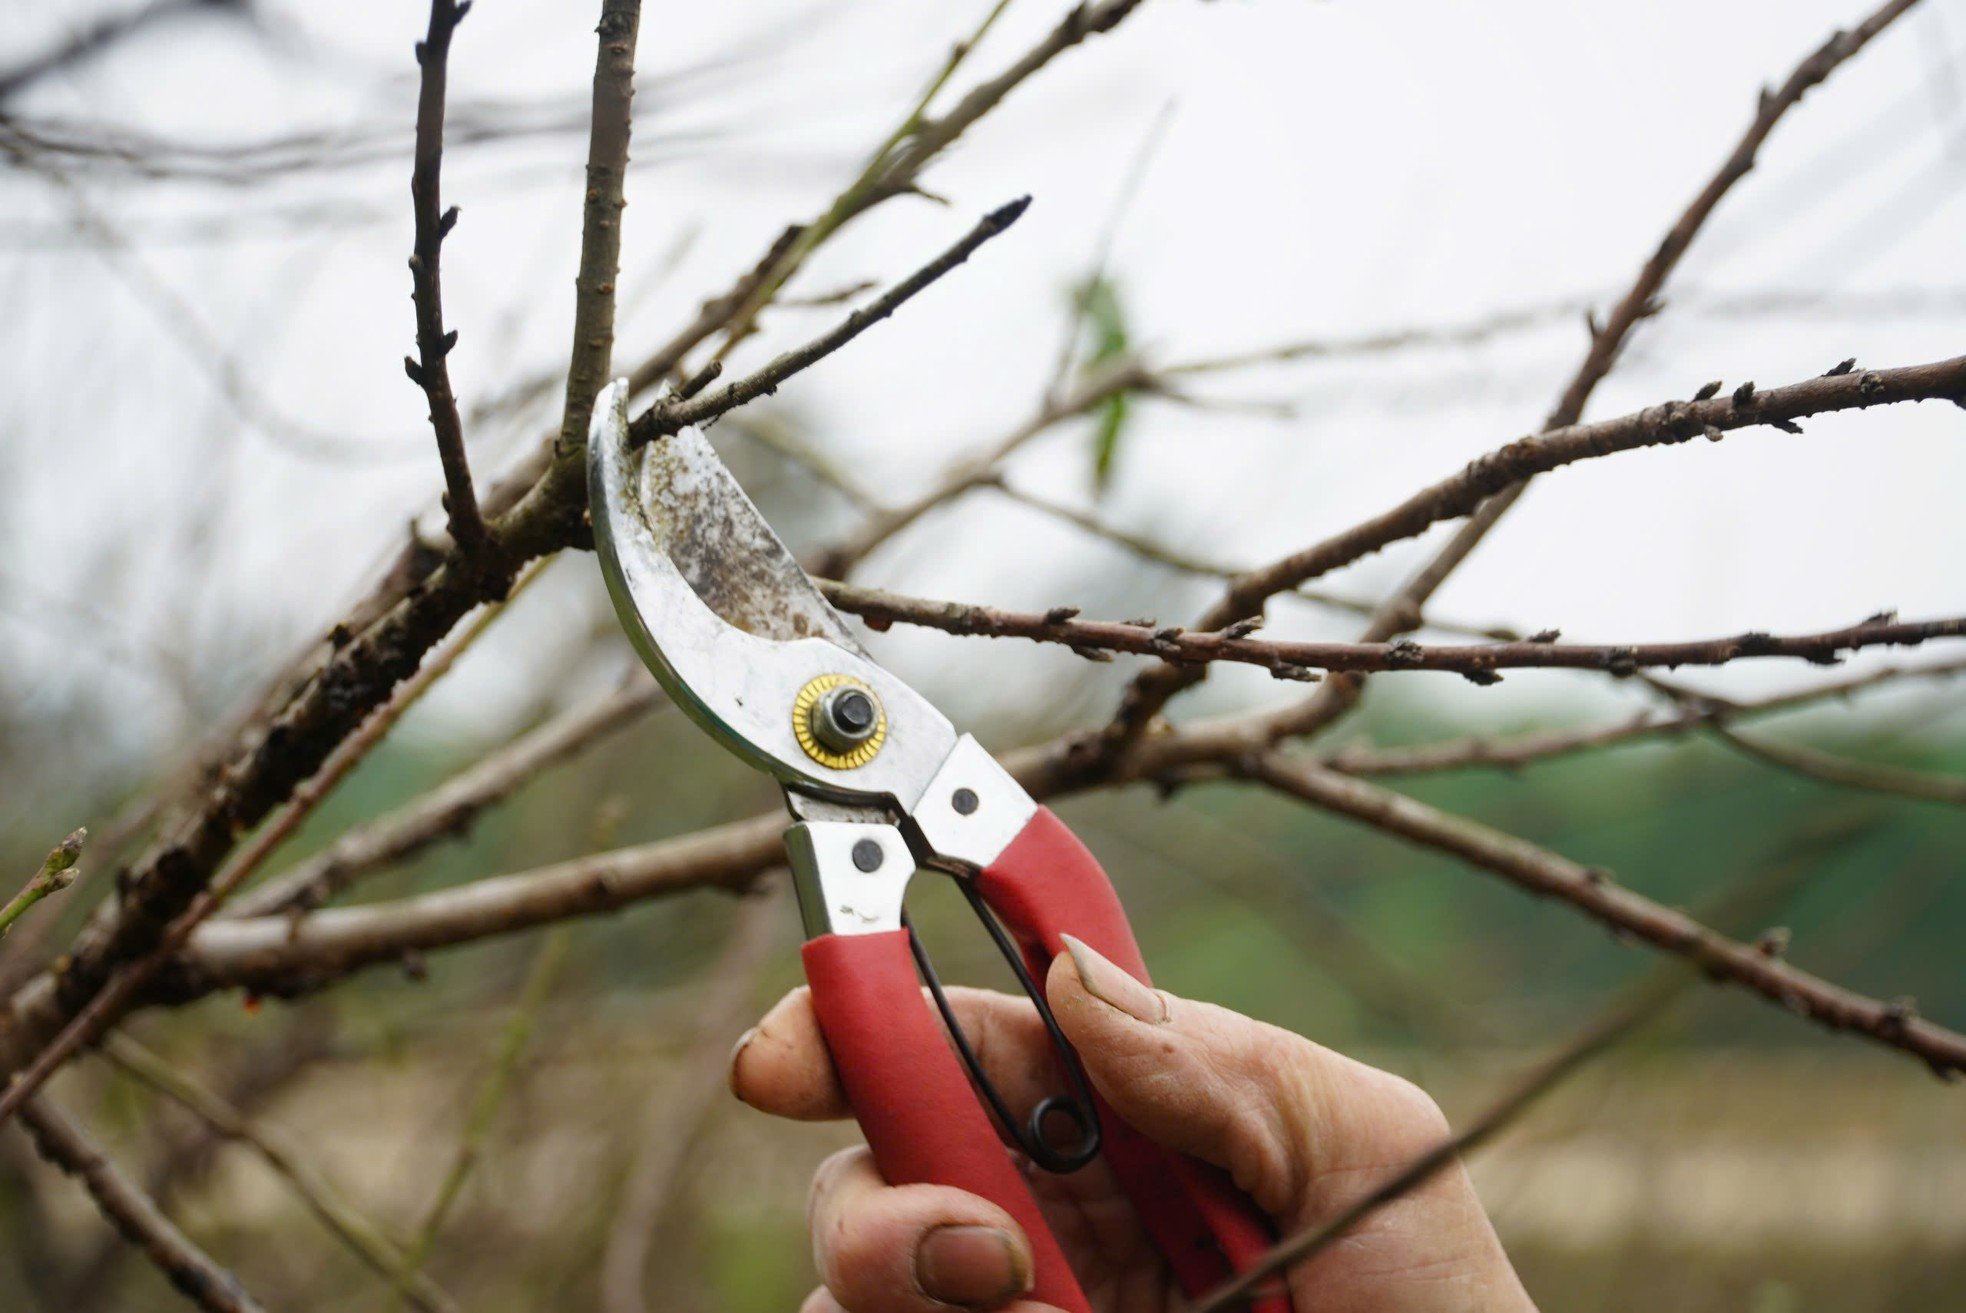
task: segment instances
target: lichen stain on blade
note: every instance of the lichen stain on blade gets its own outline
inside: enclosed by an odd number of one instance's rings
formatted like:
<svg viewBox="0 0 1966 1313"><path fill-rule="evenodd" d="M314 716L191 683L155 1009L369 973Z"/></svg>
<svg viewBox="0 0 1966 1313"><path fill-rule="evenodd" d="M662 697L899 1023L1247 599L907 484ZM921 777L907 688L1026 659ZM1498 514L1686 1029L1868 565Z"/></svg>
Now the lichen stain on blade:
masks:
<svg viewBox="0 0 1966 1313"><path fill-rule="evenodd" d="M692 428L651 442L645 451L641 485L644 515L655 537L698 596L723 620L754 635L784 641L820 636L858 654L861 650L842 620L820 594L698 430Z"/></svg>

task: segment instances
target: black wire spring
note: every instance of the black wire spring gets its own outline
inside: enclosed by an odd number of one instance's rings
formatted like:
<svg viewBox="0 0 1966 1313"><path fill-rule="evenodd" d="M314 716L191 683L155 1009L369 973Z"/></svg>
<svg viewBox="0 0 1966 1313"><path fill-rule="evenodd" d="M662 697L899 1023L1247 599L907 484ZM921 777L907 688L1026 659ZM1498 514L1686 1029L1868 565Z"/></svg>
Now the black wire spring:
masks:
<svg viewBox="0 0 1966 1313"><path fill-rule="evenodd" d="M958 878L957 884L1015 974L1020 986L1035 1006L1070 1085L1070 1093L1046 1097L1033 1110L1026 1124L1020 1127L1000 1093L988 1077L955 1016L934 967L905 913L903 918L915 962L972 1081L1009 1138L1037 1165L1056 1174L1072 1173L1088 1164L1099 1153L1102 1133L1089 1082L1077 1056L1065 1038L1040 988L1029 973L1022 955L968 880ZM1060 1116L1071 1125L1074 1139L1063 1148L1053 1146L1048 1123Z"/></svg>

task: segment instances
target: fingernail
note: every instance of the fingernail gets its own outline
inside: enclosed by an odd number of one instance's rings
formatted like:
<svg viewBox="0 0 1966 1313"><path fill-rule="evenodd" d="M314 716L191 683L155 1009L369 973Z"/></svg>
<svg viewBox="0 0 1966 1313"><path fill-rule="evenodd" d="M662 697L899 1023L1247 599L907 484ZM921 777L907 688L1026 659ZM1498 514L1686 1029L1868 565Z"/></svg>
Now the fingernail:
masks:
<svg viewBox="0 0 1966 1313"><path fill-rule="evenodd" d="M1009 1234L999 1228L974 1225L946 1225L927 1232L920 1243L915 1256L916 1279L923 1293L932 1299L959 1307L992 1308L1029 1291L1034 1281L1029 1260Z"/></svg>
<svg viewBox="0 0 1966 1313"><path fill-rule="evenodd" d="M1062 939L1083 985L1096 998L1137 1020L1151 1024L1161 1024L1167 1020L1166 1003L1160 993L1137 979L1081 941L1069 935L1062 935Z"/></svg>
<svg viewBox="0 0 1966 1313"><path fill-rule="evenodd" d="M727 1062L727 1084L733 1096L741 1102L746 1102L740 1089L738 1078L738 1066L746 1049L758 1033L759 1028L754 1026L746 1031L737 1039L730 1052Z"/></svg>

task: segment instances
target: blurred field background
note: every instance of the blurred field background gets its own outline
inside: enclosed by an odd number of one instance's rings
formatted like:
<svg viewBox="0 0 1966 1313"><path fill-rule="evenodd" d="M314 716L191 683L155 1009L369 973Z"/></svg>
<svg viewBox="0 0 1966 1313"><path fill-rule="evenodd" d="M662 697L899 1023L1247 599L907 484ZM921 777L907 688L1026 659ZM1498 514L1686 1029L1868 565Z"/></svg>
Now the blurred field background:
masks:
<svg viewBox="0 0 1966 1313"><path fill-rule="evenodd" d="M716 436L727 459L795 547L831 541L859 512L783 449L815 451L896 502L1021 420L1043 388L1089 271L1105 259L1089 348L1185 357L1537 313L1469 342L1356 353L1240 374L1195 408L1143 397L1047 435L1010 463L1008 484L1212 562L1254 563L1347 524L1532 426L1583 349L1582 308L1616 293L1752 112L1753 93L1860 8L1837 0L1609 7L1551 3L1154 5L1020 94L931 178L953 205L885 208L830 247L794 290L817 297L909 269L987 207L1027 190L1038 200L1018 231L895 321ZM0 677L0 870L22 876L75 824L104 829L341 609L441 486L415 388L406 383L409 131L419 5L262 6L259 27L210 16L168 26L7 104L0 125L116 130L118 148L0 173ZM644 1246L649 1310L791 1310L814 1280L799 1213L810 1168L853 1130L773 1124L722 1093L723 1054L797 974L797 915L773 876L746 897L704 892L403 963L294 1000L223 996L138 1017L126 1034L268 1132L368 1223L406 1238L459 1161L471 1164L427 1269L468 1310L608 1309L607 1260ZM1508 1247L1546 1310L1949 1310L1966 1290L1966 1101L1902 1055L1820 1032L1738 991L1702 988L1536 1109L1473 1165ZM1161 985L1241 1009L1415 1078L1461 1123L1611 1005L1653 962L1585 920L1433 854L1251 789L1208 784L1164 799L1144 785L1062 806L1121 886ZM1542 484L1440 597L1451 618L1604 642L1827 627L1894 605L1910 616L1957 613L1962 596L1960 412L1930 406L1598 462ZM1785 124L1592 409L1612 415L1724 378L1806 379L1849 354L1883 365L1955 355L1966 319L1959 258L1962 6L1930 0ZM1955 1026L1966 1021L1966 824L1957 805L1830 788L1693 731L1529 767L1393 779L1415 797L1538 842L1745 939L1785 926L1796 964ZM889 3L650 10L644 25L618 361L661 337L793 217L823 204L979 11ZM492 124L484 145L453 145L445 189L464 209L445 284L476 468L495 471L555 420L575 254L590 14L482 0L455 52L456 122ZM275 859L275 874L634 670L587 554L556 560ZM387 1292L264 1161L131 1074L132 1053L80 1062L52 1088L203 1245L278 1309L381 1310ZM381 901L689 831L773 807L772 790L673 714L660 711L548 770L459 833L365 883L352 901ZM983 488L872 558L864 580L935 597L1185 620L1219 589ZM0 1311L174 1309L165 1285L11 1129L0 1131ZM994 748L1101 723L1135 663L896 629L869 645ZM1490 690L1448 676L1390 675L1324 750L1600 724L1665 704L1631 681L1527 670ZM1916 680L1765 723L1779 741L1956 779L1966 773L1966 705L1954 680ZM960 900L927 876L915 908L946 979L1008 981ZM1882 667L1869 657L1839 671L1731 667L1687 682L1748 698ZM1177 717L1271 704L1300 690L1233 669L1176 706ZM85 878L16 932L61 945L114 877L85 858ZM975 58L995 68L1058 15L1019 0ZM1351 637L1357 619L1280 598L1273 637ZM53 5L0 13L0 49L33 49L69 22ZM787 307L745 351L759 359L829 323L835 309ZM1440 535L1343 575L1357 597L1390 589ZM240 167L230 150L260 140L299 142L331 163Z"/></svg>

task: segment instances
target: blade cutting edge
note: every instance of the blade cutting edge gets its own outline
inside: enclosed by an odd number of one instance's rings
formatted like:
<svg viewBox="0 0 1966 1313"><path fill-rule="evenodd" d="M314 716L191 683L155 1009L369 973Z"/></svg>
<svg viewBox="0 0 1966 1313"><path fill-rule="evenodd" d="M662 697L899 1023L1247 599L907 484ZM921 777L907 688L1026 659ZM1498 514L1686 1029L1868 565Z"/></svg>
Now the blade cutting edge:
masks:
<svg viewBox="0 0 1966 1313"><path fill-rule="evenodd" d="M866 654L837 612L826 601L698 429L687 428L671 436L654 440L645 454L639 488L647 523L686 581L709 608L730 624L760 637L783 641L819 636L861 656Z"/></svg>

